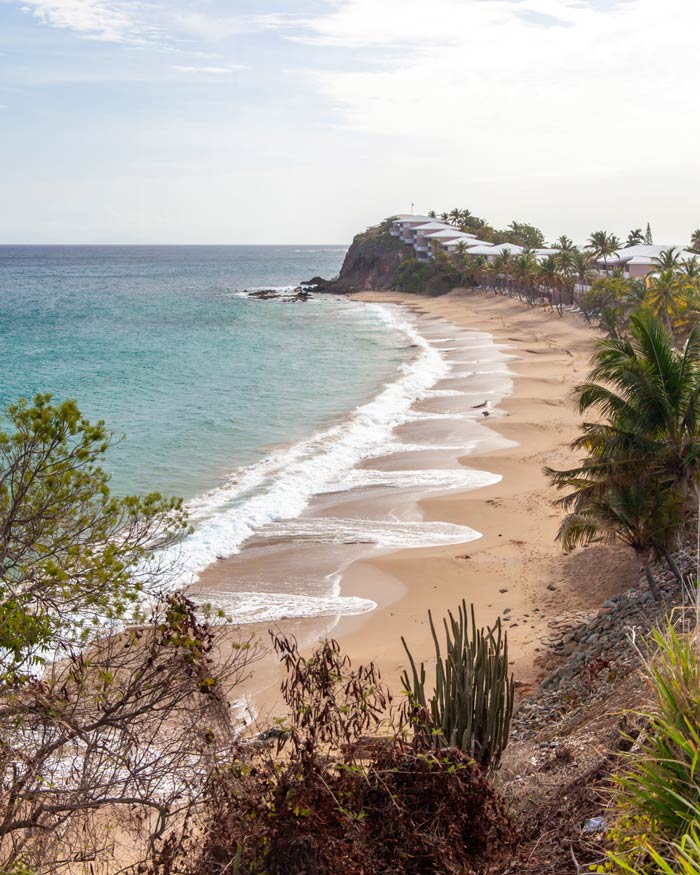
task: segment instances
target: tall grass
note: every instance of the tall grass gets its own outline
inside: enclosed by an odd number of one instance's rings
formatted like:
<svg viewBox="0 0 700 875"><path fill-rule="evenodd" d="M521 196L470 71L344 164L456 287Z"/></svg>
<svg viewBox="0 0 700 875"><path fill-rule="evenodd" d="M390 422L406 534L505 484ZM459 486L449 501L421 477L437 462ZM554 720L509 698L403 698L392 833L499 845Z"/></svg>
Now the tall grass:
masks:
<svg viewBox="0 0 700 875"><path fill-rule="evenodd" d="M663 630L653 630L650 641L655 651L643 661L652 693L651 705L639 715L643 722L642 734L625 758L623 767L616 779L615 803L622 818L613 832L619 837L617 851L609 855L614 871L632 873L671 873L683 875L700 875L700 843L698 831L700 827L700 633L697 629L689 634L678 633L670 621ZM639 832L636 842L629 834Z"/></svg>

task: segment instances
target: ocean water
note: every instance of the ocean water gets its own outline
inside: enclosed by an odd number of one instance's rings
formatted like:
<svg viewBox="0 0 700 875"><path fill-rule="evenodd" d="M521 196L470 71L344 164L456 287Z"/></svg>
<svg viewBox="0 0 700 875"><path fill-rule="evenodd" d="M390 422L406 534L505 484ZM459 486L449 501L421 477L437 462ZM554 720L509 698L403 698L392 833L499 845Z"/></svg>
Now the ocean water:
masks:
<svg viewBox="0 0 700 875"><path fill-rule="evenodd" d="M427 337L409 314L399 309L319 295L304 303L257 300L245 292L262 288L290 288L315 275L333 276L341 267L345 246L81 247L0 246L0 405L48 391L58 400L74 397L90 419L104 419L117 439L106 460L117 494L157 492L185 498L195 531L171 552L176 584L189 584L215 560L235 555L251 536L301 545L367 544L387 548L463 543L479 535L469 527L391 518L380 520L299 518L315 497L353 488L446 490L492 484L495 476L457 466L419 471L380 471L357 464L388 452L426 449L395 442L394 429L405 422L443 417L448 427L453 414L417 414L412 408L418 398L459 396L459 390L432 388L459 368L473 374L507 374L507 364L485 335L467 332L455 350L467 355L465 363L449 364L454 338ZM221 594L218 600L241 621L363 612L375 606L370 600L341 597L337 574L324 581L288 583L284 592L266 588Z"/></svg>
<svg viewBox="0 0 700 875"><path fill-rule="evenodd" d="M239 290L291 286L314 274L337 274L346 247L0 247L0 404L48 390L58 399L75 398L89 418L104 419L116 436L126 436L109 454L114 489L120 493L159 491L191 499L219 485L237 469L261 458L269 448L297 442L370 397L406 358L405 340L369 309L330 297L295 305L241 298Z"/></svg>

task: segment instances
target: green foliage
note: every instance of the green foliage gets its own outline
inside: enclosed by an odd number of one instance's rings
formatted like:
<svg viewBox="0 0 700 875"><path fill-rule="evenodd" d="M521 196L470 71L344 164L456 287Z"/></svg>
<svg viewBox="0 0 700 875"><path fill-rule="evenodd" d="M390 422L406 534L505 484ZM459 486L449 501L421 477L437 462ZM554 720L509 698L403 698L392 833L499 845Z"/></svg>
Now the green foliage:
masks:
<svg viewBox="0 0 700 875"><path fill-rule="evenodd" d="M597 258L601 259L607 267L607 259L621 247L620 240L613 234L601 230L591 233L587 246Z"/></svg>
<svg viewBox="0 0 700 875"><path fill-rule="evenodd" d="M676 537L684 529L687 500L697 480L700 461L700 330L694 328L683 351L676 350L671 338L660 323L645 313L632 317L630 338L600 341L588 381L577 389L580 413L594 412L597 419L584 422L582 433L572 444L572 448L585 456L578 468L561 471L545 468L554 485L569 492L559 503L569 511L558 534L566 548L600 537L619 540L633 548L642 561L652 593L657 594L648 559L662 556L677 574L671 554Z"/></svg>
<svg viewBox="0 0 700 875"><path fill-rule="evenodd" d="M581 413L593 412L603 419L584 423L581 436L573 442L572 448L587 455L579 468L563 472L548 471L557 486L573 486L585 492L596 486L607 487L610 478L626 474L637 479L640 470L656 478L659 485L688 487L695 478L700 460L700 447L697 440L700 427L700 330L694 329L684 349L678 352L661 324L646 315L632 317L630 338L600 341L589 378L578 390L578 405Z"/></svg>
<svg viewBox="0 0 700 875"><path fill-rule="evenodd" d="M670 623L663 631L653 630L651 640L656 646L656 652L646 665L646 672L653 694L651 708L642 715L649 724L641 742L626 758L625 767L617 778L618 790L617 804L622 811L646 818L655 836L670 841L682 838L700 819L700 644L697 634L680 636Z"/></svg>
<svg viewBox="0 0 700 875"><path fill-rule="evenodd" d="M655 478L641 477L630 479L624 478L610 479L602 488L589 489L590 483L583 481L583 494L576 492L564 499L564 505L572 504L576 509L565 517L558 532L558 538L566 551L582 544L590 544L593 540L618 541L632 548L642 560L650 588L655 598L659 597L655 578L643 557L651 556L658 558L669 554L677 533L684 523L685 510L683 498L670 488L660 486Z"/></svg>
<svg viewBox="0 0 700 875"><path fill-rule="evenodd" d="M625 756L622 769L616 778L615 804L620 818L610 834L614 847L601 871L650 875L661 872L670 875L700 875L700 844L698 830L700 819L700 644L697 631L689 635L680 635L670 623L662 630L653 630L651 640L656 652L645 662L645 671L652 693L650 706L638 715L644 728L637 742Z"/></svg>
<svg viewBox="0 0 700 875"><path fill-rule="evenodd" d="M672 248L660 253L657 259L657 268L649 277L647 291L643 301L643 307L665 324L670 335L680 337L686 335L690 327L697 321L698 311L698 284L695 275L695 266L691 266L689 271L686 266L681 265L679 254Z"/></svg>
<svg viewBox="0 0 700 875"><path fill-rule="evenodd" d="M98 617L117 618L135 601L143 583L141 571L154 546L169 543L188 529L180 500L166 499L155 493L140 497L115 498L109 490L109 477L100 465L112 440L102 421L94 424L84 418L73 400L54 405L49 395L37 395L32 404L23 399L7 408L0 423L0 648L2 652L1 679L9 682L41 661L41 652L74 641L84 641Z"/></svg>
<svg viewBox="0 0 700 875"><path fill-rule="evenodd" d="M426 673L424 664L417 665L404 639L402 641L410 662L411 674L404 672L402 682L415 711L416 734L432 736L433 742L440 746L454 746L473 757L485 771L497 768L508 741L514 698L514 680L509 674L507 636L499 619L494 627L489 629L477 628L473 605L471 609L471 631L466 603L462 601L456 618L451 612L443 622L445 634L445 649L443 653L431 613L429 620L435 648L436 660L435 690L429 699L426 694Z"/></svg>
<svg viewBox="0 0 700 875"><path fill-rule="evenodd" d="M426 284L435 274L435 269L432 264L426 262L422 262L415 258L410 258L403 261L400 265L396 273L395 280L395 286L398 291L409 292L420 292L424 291Z"/></svg>
<svg viewBox="0 0 700 875"><path fill-rule="evenodd" d="M515 832L502 799L475 760L455 748L427 750L405 739L404 724L393 726L385 709L389 699L373 665L354 668L334 640L322 642L310 657L300 656L295 640L272 636L286 674L281 691L290 712L282 730L278 728L222 756L208 784L194 829L167 842L143 875L222 875L237 870L248 875L283 875L302 872L329 875L417 875L448 872L481 875L491 871L495 856L512 845ZM276 739L283 756L273 756L271 737Z"/></svg>
<svg viewBox="0 0 700 875"><path fill-rule="evenodd" d="M631 857L628 851L611 853L608 866L598 867L596 871L627 873L631 875L700 875L700 836L695 826L678 842L674 842L663 848L663 853L651 846L642 848ZM636 862L641 858L641 862Z"/></svg>
<svg viewBox="0 0 700 875"><path fill-rule="evenodd" d="M532 224L528 223L513 221L506 231L499 233L499 238L502 238L502 242L509 242L523 247L529 249L541 248L545 246L545 240L543 232Z"/></svg>
<svg viewBox="0 0 700 875"><path fill-rule="evenodd" d="M599 325L613 338L621 337L628 325L631 314L639 306L640 302L636 288L630 281L621 276L614 275L610 277L602 277L594 280L590 289L583 293L580 300L581 306L589 319L593 317L597 319Z"/></svg>
<svg viewBox="0 0 700 875"><path fill-rule="evenodd" d="M395 274L394 285L395 289L399 291L437 295L443 294L458 284L460 277L446 254L441 253L435 261L425 262L412 258L404 260L399 266Z"/></svg>

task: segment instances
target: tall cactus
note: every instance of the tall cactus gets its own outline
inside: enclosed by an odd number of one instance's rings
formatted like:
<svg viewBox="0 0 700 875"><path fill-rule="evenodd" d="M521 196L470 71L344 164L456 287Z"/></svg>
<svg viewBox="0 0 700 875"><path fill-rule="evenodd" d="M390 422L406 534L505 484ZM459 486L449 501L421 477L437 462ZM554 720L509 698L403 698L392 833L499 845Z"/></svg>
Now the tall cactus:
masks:
<svg viewBox="0 0 700 875"><path fill-rule="evenodd" d="M430 611L429 620L435 647L436 661L435 689L430 699L426 699L426 672L424 663L417 666L405 640L401 639L409 659L411 672L403 671L402 682L411 702L428 717L432 735L436 743L459 748L478 762L485 771L497 769L508 740L514 700L514 679L508 668L507 635L499 618L494 627L477 629L473 604L468 614L466 603L463 599L456 618L451 611L443 622L445 633L445 653L444 657ZM427 726L416 726L417 733L424 732ZM471 635L469 627L469 614L471 618Z"/></svg>

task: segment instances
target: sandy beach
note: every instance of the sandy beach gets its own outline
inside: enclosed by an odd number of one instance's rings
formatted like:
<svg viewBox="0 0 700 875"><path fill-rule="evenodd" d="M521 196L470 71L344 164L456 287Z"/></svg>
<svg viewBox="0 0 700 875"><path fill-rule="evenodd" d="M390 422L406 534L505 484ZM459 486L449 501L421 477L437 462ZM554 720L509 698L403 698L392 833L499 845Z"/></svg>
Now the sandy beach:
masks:
<svg viewBox="0 0 700 875"><path fill-rule="evenodd" d="M493 380L472 376L465 391L464 376L444 380L442 389L459 388L472 417L458 425L466 449L474 432L476 452L457 453L451 464L501 477L495 485L412 497L416 511L398 510L383 493L334 496L316 503L309 517L373 516L404 514L405 518L474 528L482 537L465 543L389 551L368 557L362 545L327 549L289 544L271 550L270 545L251 544L237 556L214 565L201 576L200 588L223 590L235 577L270 579L329 573L342 558L341 596L374 600L378 608L363 615L283 621L276 628L296 635L306 650L327 633L338 639L354 662L376 661L387 683L396 691L406 660L400 637L405 636L415 656L429 661L433 652L427 616L430 609L438 620L463 599L474 603L478 622L491 625L499 615L508 629L515 678L527 689L545 671L550 624L573 614L596 610L608 596L620 591L638 579L638 567L632 556L622 549L593 546L565 556L554 539L562 513L551 503L556 495L541 471L544 464L565 467L575 460L567 446L578 431L579 418L572 404L572 389L585 378L597 335L580 317L568 312L562 317L543 309L532 309L520 302L482 292L459 290L438 298L386 292L357 295L361 301L400 304L412 310L424 325L446 326L488 333L509 358L510 378L505 396L477 423L474 410ZM448 426L452 429L461 398L433 397L417 402L427 418L399 427L401 441L419 444L429 431L433 442ZM273 657L260 664L247 690L263 723L266 712L276 710L279 677ZM409 451L369 460L364 466L381 472L408 468L419 463ZM447 455L435 453L430 467L448 466ZM460 347L447 345L453 360L460 364ZM454 411L452 420L430 419L448 409ZM269 624L259 624L258 631L266 638Z"/></svg>

